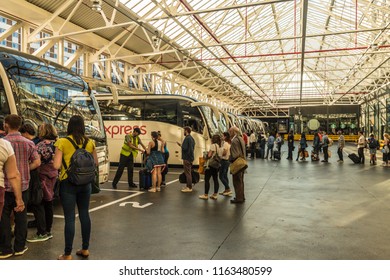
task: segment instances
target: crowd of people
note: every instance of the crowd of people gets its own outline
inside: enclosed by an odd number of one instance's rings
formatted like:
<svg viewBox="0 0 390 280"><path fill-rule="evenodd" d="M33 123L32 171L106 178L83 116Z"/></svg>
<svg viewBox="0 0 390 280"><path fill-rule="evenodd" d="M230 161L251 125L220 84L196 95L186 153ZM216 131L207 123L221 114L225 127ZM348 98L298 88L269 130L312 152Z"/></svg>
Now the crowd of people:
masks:
<svg viewBox="0 0 390 280"><path fill-rule="evenodd" d="M312 161L320 161L325 163L329 162L329 158L331 154L329 147L333 145L333 140L327 135L326 131L320 130L313 134L312 148L309 155L309 145L305 133L301 133L299 139L296 143L294 139L294 134L291 129L286 138L287 144L287 160L293 160L293 152L295 149L297 143L297 150L296 161L305 161L309 156ZM247 152L251 159L259 158L262 159L280 160L280 154L281 148L284 143L283 137L278 133L271 133L267 139L261 133L257 138L253 130L248 138L253 140L246 142ZM364 132L360 131L358 133L356 163L361 164L365 164L365 151L368 150L370 157L370 164L375 165L377 164L377 153L380 149L383 156L383 166L389 166L390 156L390 135L384 132L383 139L383 146L381 146L379 140L371 133L367 139L364 136ZM344 162L345 137L342 130L337 132L337 152L338 158L337 162L341 163ZM321 156L324 158L321 160Z"/></svg>
<svg viewBox="0 0 390 280"><path fill-rule="evenodd" d="M93 179L82 184L76 184L67 178L71 165L71 160L78 149L85 149L93 158L92 168L95 170L98 164L94 141L90 140L85 134L84 119L80 116L72 116L68 123L66 138L59 138L55 127L49 123L43 123L39 126L37 135L33 126L29 124L23 124L20 116L12 114L5 117L4 122L4 137L0 139L0 259L23 255L29 249L25 242L41 242L53 238L51 231L53 223L53 202L55 194L54 186L59 185L59 194L65 218L64 234L65 238L64 254L59 255L58 260L72 260L72 252L75 233L75 209L77 205L82 234L82 244L81 249L77 250L76 254L85 258L89 256L89 244L91 229L91 221L89 215L89 203ZM27 211L33 213L35 218L30 225L36 226L36 234L28 237Z"/></svg>
<svg viewBox="0 0 390 280"><path fill-rule="evenodd" d="M59 138L55 127L49 123L44 123L39 126L37 134L32 124L22 124L22 118L17 115L8 115L4 120L4 137L0 138L0 259L23 255L28 249L26 242L41 242L53 238L52 230L53 222L53 202L55 195L55 186L58 186L58 193L65 217L64 234L65 240L64 251L57 259L62 260L71 260L75 233L76 211L77 206L81 228L82 246L75 254L85 259L89 257L89 244L91 233L91 220L89 214L89 204L93 179L82 183L77 182L71 171L78 151L84 150L90 155L94 171L98 164L95 143L85 135L84 119L80 116L74 116L69 119L67 130L67 137ZM217 200L219 195L226 196L233 196L233 191L230 186L229 168L240 159L245 160L249 154L251 159L259 158L263 159L280 160L284 137L278 133L272 134L266 139L263 134L257 137L253 131L244 134L236 127L232 127L222 135L212 135L210 149L204 153L204 192L198 198L204 200ZM147 145L143 144L139 136L141 132L139 128L134 128L125 138L120 153L119 165L111 186L115 190L126 166L129 188L139 187L133 182L134 161L139 152L143 154L145 167L151 178L151 182L146 191L152 193L160 192L162 187L166 185L165 180L168 169L169 149L160 131L152 131ZM195 180L193 170L195 143L190 127L184 127L184 138L182 142L177 142L181 149L185 181L185 186L180 190L184 193L192 193ZM312 161L328 162L330 154L329 147L334 143L324 130L314 134L310 156ZM371 164L377 164L377 152L381 146L372 133L367 140L361 131L357 143L358 163L365 164L364 149L369 150ZM305 161L309 154L307 150L309 146L305 133L301 134L298 142L294 142L294 134L291 130L286 138L287 146L287 160L293 160L293 153L297 145L297 154L296 161ZM230 203L239 204L245 202L244 181L245 167L231 174L235 194ZM382 151L384 166L389 166L390 154L390 136L385 132ZM338 163L344 161L343 151L345 147L345 136L339 130L337 142ZM42 188L41 199L36 203L36 197L32 197L36 184ZM28 226L36 227L36 234L27 237ZM27 223L27 211L33 213L35 220ZM213 181L213 187L210 195L211 183L211 177ZM220 181L224 187L220 192Z"/></svg>
<svg viewBox="0 0 390 280"><path fill-rule="evenodd" d="M134 159L140 151L144 155L143 160L147 171L151 177L151 186L147 187L147 191L153 193L161 191L161 187L165 185L165 175L167 174L169 153L166 141L162 137L161 132L151 131L151 140L146 147L139 138L140 132L139 128L135 128L132 132L126 135L121 149L119 165L111 188L116 189L123 172L125 165L128 169L128 180L129 188L139 187L133 183L133 177ZM210 150L206 152L205 159L206 164L205 169L205 191L199 198L205 200L209 198L216 200L218 195L231 196L233 193L229 185L229 175L228 177L230 163L240 157L245 159L245 143L238 128L233 127L221 135L212 135ZM177 142L177 145L181 147L181 158L183 162L185 185L180 191L184 193L192 193L195 180L193 177L193 165L195 158L194 154L195 146L195 141L191 134L192 130L188 126L183 128L184 134L184 138L182 142ZM231 200L231 203L243 203L245 199L244 192L244 171L232 175L234 189L236 194L235 198ZM213 193L209 196L211 178L213 178L214 186ZM219 180L223 183L224 190L219 193Z"/></svg>

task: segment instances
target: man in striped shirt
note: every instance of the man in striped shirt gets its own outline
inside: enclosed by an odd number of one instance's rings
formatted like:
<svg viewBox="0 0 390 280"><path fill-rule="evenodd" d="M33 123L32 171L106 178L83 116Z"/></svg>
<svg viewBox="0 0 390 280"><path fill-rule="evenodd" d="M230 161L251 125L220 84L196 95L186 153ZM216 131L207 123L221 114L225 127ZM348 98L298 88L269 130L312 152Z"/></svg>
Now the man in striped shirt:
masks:
<svg viewBox="0 0 390 280"><path fill-rule="evenodd" d="M7 258L13 255L18 256L22 255L28 250L27 246L25 246L27 233L27 210L25 209L21 212L14 211L15 203L15 198L13 190L8 179L5 177L5 201L2 216L0 222L0 258ZM25 205L27 205L28 199L28 191L30 176L30 170L36 169L40 164L41 162L34 143L22 136L19 130L22 124L22 119L17 115L12 114L7 116L4 121L4 129L7 134L4 139L8 140L11 144L14 150L18 168L21 177L22 197ZM14 212L15 222L15 236L14 245L12 249L12 241L10 217L12 212Z"/></svg>

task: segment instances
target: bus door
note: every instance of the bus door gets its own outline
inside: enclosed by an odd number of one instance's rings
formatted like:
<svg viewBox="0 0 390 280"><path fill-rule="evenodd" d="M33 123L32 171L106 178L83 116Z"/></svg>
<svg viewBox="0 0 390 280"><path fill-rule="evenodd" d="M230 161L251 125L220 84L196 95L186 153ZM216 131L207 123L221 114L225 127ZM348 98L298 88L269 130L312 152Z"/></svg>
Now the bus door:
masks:
<svg viewBox="0 0 390 280"><path fill-rule="evenodd" d="M195 156L194 164L199 164L198 159L203 156L203 152L206 151L206 141L209 139L207 125L203 118L202 113L200 108L196 106L192 106L193 102L183 101L179 102L178 114L181 115L180 120L182 120L182 123L178 123L182 142L184 138L184 134L183 127L187 126L191 128L192 132L191 134L195 141L195 153L194 158Z"/></svg>

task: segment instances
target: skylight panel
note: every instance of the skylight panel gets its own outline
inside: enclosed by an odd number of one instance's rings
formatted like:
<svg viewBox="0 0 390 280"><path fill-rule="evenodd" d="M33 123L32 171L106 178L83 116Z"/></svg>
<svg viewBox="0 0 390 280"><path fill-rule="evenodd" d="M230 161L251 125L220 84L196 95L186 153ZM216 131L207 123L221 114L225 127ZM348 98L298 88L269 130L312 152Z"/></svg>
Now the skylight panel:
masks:
<svg viewBox="0 0 390 280"><path fill-rule="evenodd" d="M140 0L134 1L128 1L120 0L122 3L127 2L125 5L127 7L133 12L138 15L143 16L147 13L153 8L155 7L155 5L149 1L138 1Z"/></svg>

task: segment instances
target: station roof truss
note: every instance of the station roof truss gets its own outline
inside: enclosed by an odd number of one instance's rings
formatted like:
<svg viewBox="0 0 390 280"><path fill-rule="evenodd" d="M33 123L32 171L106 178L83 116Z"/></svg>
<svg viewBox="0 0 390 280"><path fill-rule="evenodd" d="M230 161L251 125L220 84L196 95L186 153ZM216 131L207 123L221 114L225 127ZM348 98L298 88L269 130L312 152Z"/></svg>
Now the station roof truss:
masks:
<svg viewBox="0 0 390 280"><path fill-rule="evenodd" d="M54 40L69 38L80 42L92 35L105 39L97 46L87 44L96 50L90 61L125 61L149 74L174 76L176 81L200 91L209 100L218 100L230 110L255 116L284 114L289 107L314 105L361 104L387 92L390 81L390 44L389 40L390 18L390 0L189 0L104 0L100 1L84 0L9 0L10 5L24 2L38 7L53 15L45 19L28 19L39 26L29 37L30 42ZM52 38L35 38L36 33L47 28L52 29ZM94 2L101 3L101 10L91 9ZM102 53L109 54L104 58L99 57Z"/></svg>

